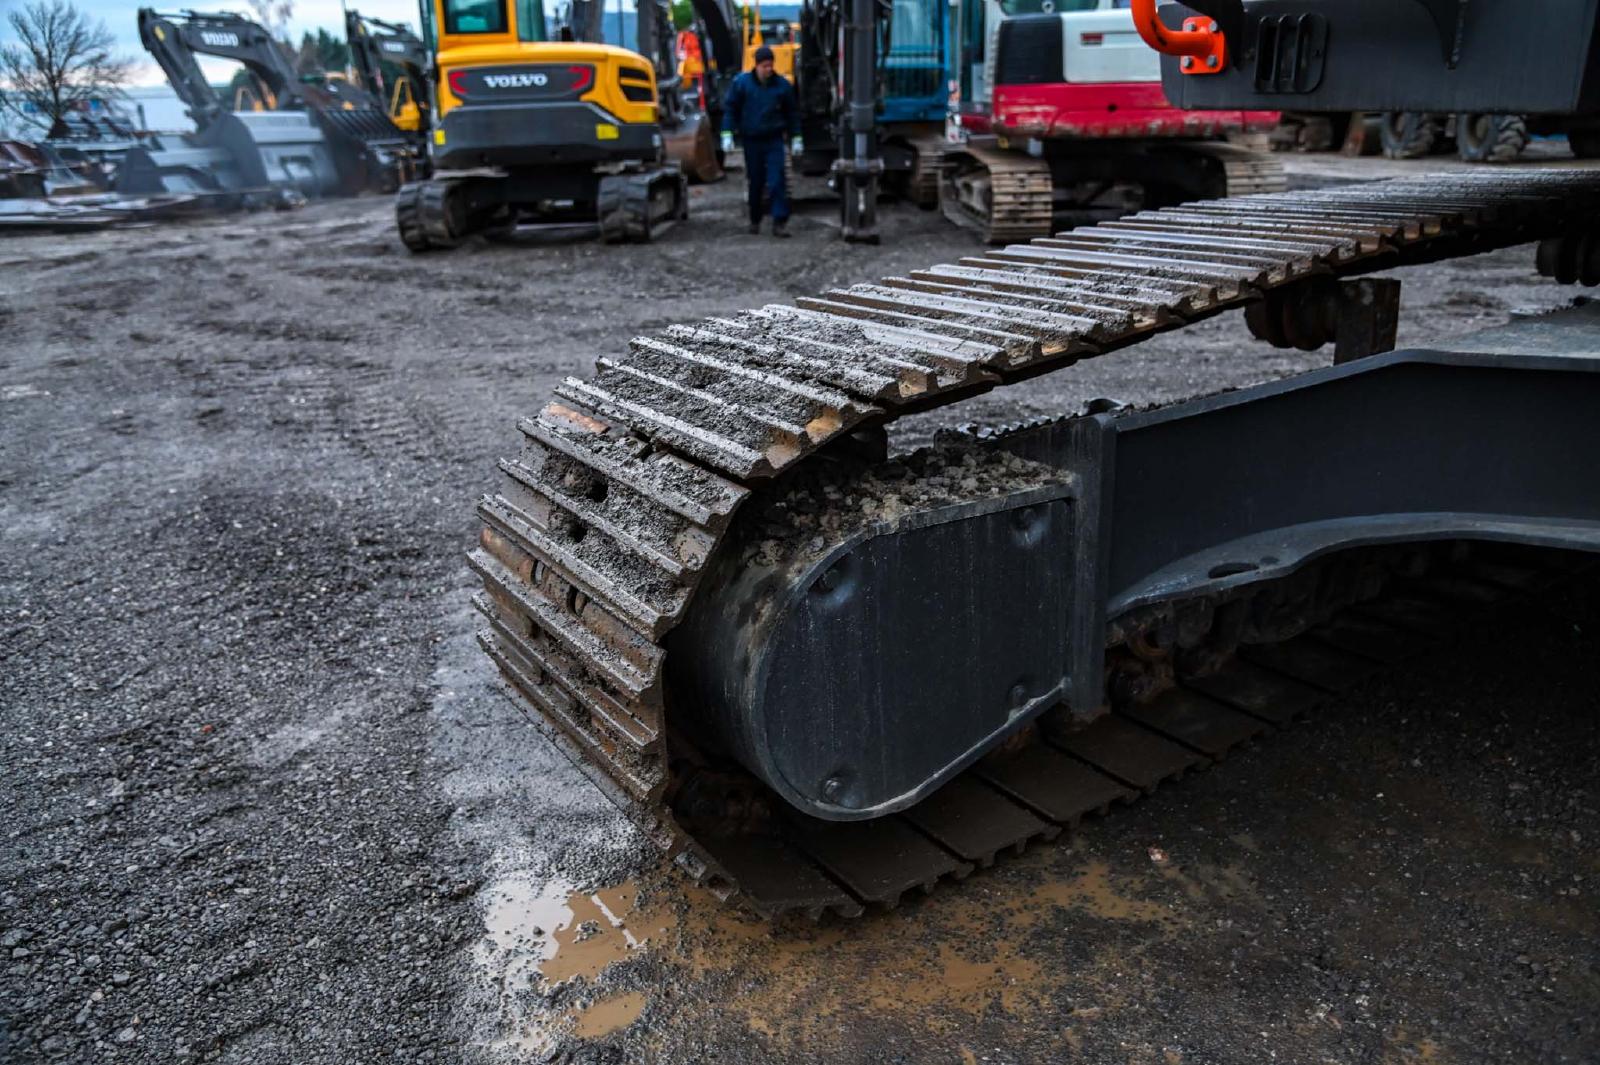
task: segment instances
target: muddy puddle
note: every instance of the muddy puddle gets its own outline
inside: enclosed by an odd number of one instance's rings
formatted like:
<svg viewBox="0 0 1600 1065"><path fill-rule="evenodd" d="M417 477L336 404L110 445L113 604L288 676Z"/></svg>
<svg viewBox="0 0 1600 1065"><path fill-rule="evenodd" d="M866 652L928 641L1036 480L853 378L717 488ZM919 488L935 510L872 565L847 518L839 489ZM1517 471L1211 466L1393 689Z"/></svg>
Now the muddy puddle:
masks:
<svg viewBox="0 0 1600 1065"><path fill-rule="evenodd" d="M1140 964L1140 954L1190 929L1207 903L1249 896L1249 876L1237 869L1155 862L1137 849L1113 861L1061 851L1023 856L989 884L974 882L860 921L770 926L661 871L634 882L583 890L566 881L507 878L489 890L479 964L502 982L516 1036L500 1044L539 1056L571 1040L655 1041L654 1029L681 1025L684 1000L714 1003L723 1023L733 1021L758 1043L827 1045L838 1038L842 1024L860 1012L952 1041L977 1021L999 1017L1021 1020L1058 1011L1060 994L1059 936L1077 929L1105 940L1107 926L1125 931L1128 947L1097 950L1076 961L1072 976L1080 998L1066 1012L1074 1023L1087 1024L1127 999L1120 977ZM1020 889L1001 880L1033 881ZM517 996L524 989L544 996Z"/></svg>
<svg viewBox="0 0 1600 1065"><path fill-rule="evenodd" d="M485 891L484 936L474 951L475 966L497 987L511 1034L493 1045L538 1056L547 1053L564 1034L587 1040L602 1038L637 1021L650 1001L644 992L598 993L601 974L660 942L675 925L673 909L664 903L641 906L638 887L631 882L583 890L560 878L540 882L524 876L508 876ZM579 985L576 997L556 994L567 985Z"/></svg>

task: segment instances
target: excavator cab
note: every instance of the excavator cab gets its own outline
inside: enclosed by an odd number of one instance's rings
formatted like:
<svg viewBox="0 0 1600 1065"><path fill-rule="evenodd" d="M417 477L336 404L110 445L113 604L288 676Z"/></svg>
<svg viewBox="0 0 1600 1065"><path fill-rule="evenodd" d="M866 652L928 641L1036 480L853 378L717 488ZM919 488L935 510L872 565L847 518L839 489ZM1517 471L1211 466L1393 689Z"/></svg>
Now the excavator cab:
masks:
<svg viewBox="0 0 1600 1065"><path fill-rule="evenodd" d="M397 127L407 132L415 133L422 128L422 109L415 97L409 81L403 79L396 82L389 106L389 116Z"/></svg>

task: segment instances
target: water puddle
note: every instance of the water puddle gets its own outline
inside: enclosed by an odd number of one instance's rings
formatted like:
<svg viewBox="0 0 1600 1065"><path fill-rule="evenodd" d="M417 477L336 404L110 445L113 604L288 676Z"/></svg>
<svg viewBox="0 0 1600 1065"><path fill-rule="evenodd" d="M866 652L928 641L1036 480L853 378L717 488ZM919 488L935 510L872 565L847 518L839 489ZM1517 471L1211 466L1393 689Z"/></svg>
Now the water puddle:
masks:
<svg viewBox="0 0 1600 1065"><path fill-rule="evenodd" d="M631 881L586 892L560 877L541 882L522 876L505 876L485 891L485 934L474 951L475 962L498 991L504 1036L491 1044L494 1049L519 1057L540 1058L556 1047L561 1037L571 1035L588 1040L602 1038L636 1023L649 1002L641 991L602 996L582 1006L565 1010L549 1005L548 992L571 981L588 982L665 935L675 922L665 902L640 908L638 889Z"/></svg>
<svg viewBox="0 0 1600 1065"><path fill-rule="evenodd" d="M1119 892L1113 883L1110 868L1104 861L1091 861L1084 866L1077 876L1069 880L1056 880L1042 885L1033 892L1037 901L1077 909L1109 920L1160 921L1171 916L1169 908L1161 903L1131 898Z"/></svg>
<svg viewBox="0 0 1600 1065"><path fill-rule="evenodd" d="M540 883L508 877L487 890L486 937L479 951L480 964L499 969L502 985L512 987L538 982L553 987L575 979L595 979L609 966L666 932L674 922L666 906L637 910L638 888L630 882L589 891L576 890L570 882L557 878Z"/></svg>
<svg viewBox="0 0 1600 1065"><path fill-rule="evenodd" d="M597 1001L577 1013L573 1033L579 1037L588 1040L599 1039L632 1025L642 1014L648 1001L644 992L630 991Z"/></svg>

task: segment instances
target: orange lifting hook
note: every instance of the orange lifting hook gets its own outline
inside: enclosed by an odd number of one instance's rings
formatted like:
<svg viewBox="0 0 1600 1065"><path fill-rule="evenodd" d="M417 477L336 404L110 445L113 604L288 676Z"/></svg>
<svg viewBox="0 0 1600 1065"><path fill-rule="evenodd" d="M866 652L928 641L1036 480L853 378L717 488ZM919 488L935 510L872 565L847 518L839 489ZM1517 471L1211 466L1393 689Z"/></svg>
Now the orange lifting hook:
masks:
<svg viewBox="0 0 1600 1065"><path fill-rule="evenodd" d="M1156 0L1132 0L1131 10L1135 26L1143 40L1153 49L1162 54L1184 57L1179 62L1183 74L1195 75L1219 73L1225 68L1227 56L1225 35L1217 28L1217 23L1209 18L1185 18L1182 30L1169 30L1156 15Z"/></svg>

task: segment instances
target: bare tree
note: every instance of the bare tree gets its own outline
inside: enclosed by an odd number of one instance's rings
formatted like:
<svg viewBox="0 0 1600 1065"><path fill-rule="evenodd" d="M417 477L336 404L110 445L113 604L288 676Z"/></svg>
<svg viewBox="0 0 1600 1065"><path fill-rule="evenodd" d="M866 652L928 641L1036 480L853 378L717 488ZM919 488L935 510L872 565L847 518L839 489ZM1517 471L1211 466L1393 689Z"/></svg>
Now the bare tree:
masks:
<svg viewBox="0 0 1600 1065"><path fill-rule="evenodd" d="M53 134L63 118L92 99L116 97L133 72L132 60L112 54L115 38L102 21L89 19L68 0L34 0L6 17L19 43L0 46L0 105L22 116L35 115L48 120Z"/></svg>
<svg viewBox="0 0 1600 1065"><path fill-rule="evenodd" d="M294 9L294 0L246 0L257 22L265 28L274 38L292 46L288 36L288 22L292 18Z"/></svg>

